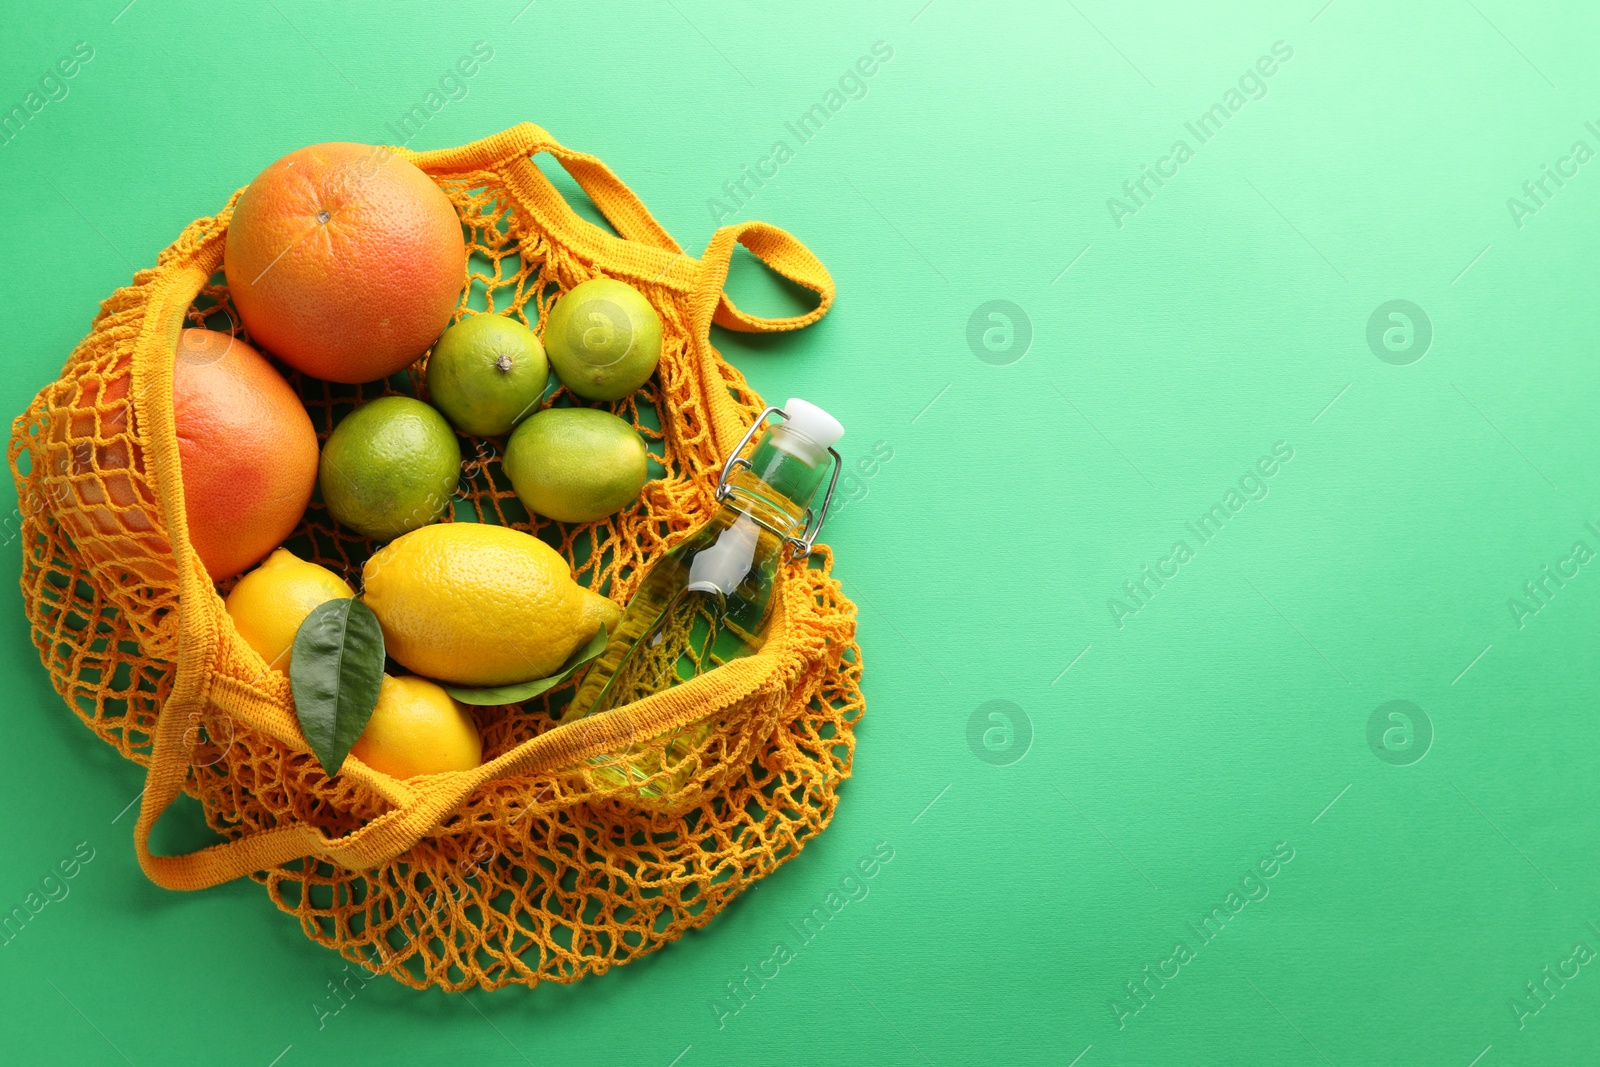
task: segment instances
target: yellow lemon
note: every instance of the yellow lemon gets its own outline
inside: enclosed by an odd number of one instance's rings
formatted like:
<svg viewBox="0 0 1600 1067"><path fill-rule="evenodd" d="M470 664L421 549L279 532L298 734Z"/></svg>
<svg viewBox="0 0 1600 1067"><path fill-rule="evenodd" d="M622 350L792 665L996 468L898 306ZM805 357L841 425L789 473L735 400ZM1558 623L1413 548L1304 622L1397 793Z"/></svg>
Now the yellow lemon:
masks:
<svg viewBox="0 0 1600 1067"><path fill-rule="evenodd" d="M372 768L396 778L474 769L481 763L482 745L479 733L469 714L440 686L421 678L383 675L378 701L363 731L351 749L351 753Z"/></svg>
<svg viewBox="0 0 1600 1067"><path fill-rule="evenodd" d="M511 528L479 523L453 523L421 527L394 540L369 559L364 570L364 601L379 619L388 655L414 672L456 685L481 687L514 684L554 674L568 657L604 625L613 630L621 611L614 603L576 584L565 560L540 539Z"/></svg>
<svg viewBox="0 0 1600 1067"><path fill-rule="evenodd" d="M321 566L301 560L286 549L278 548L258 567L239 580L225 602L226 609L243 639L268 662L268 666L288 673L293 642L300 625L315 607L333 599L354 597L354 590L335 573Z"/></svg>

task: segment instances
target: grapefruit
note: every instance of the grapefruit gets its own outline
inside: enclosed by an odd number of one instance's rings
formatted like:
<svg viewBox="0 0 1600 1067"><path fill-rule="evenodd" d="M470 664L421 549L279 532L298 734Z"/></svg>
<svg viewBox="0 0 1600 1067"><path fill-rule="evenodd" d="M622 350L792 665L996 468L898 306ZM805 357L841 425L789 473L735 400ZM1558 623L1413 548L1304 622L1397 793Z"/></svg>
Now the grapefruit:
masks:
<svg viewBox="0 0 1600 1067"><path fill-rule="evenodd" d="M175 351L172 397L190 541L214 581L238 573L267 556L295 527L308 504L315 481L318 459L316 436L308 414L289 384L258 351L228 334L200 329L182 330ZM119 563L150 584L170 585L178 579L164 561L172 549L162 531L161 506L145 472L146 454L131 429L133 404L128 358L121 355L101 377L86 377L67 413L51 423L46 497L79 551L100 564Z"/></svg>
<svg viewBox="0 0 1600 1067"><path fill-rule="evenodd" d="M302 147L266 167L237 200L226 238L225 269L230 295L253 339L292 366L315 377L342 383L371 382L407 367L427 350L448 324L466 280L467 253L460 222L448 197L423 171L386 148L339 142Z"/></svg>
<svg viewBox="0 0 1600 1067"><path fill-rule="evenodd" d="M234 575L264 558L294 530L310 500L318 468L317 440L310 418L291 387L260 352L228 334L189 328L180 335L173 381L173 404L190 540L213 580Z"/></svg>

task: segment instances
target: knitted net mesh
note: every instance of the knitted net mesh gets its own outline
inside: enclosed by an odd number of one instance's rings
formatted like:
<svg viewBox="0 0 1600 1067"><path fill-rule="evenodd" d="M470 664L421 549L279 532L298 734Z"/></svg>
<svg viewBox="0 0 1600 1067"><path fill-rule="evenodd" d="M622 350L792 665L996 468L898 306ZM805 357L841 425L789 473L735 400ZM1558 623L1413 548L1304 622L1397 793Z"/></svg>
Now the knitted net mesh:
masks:
<svg viewBox="0 0 1600 1067"><path fill-rule="evenodd" d="M494 768L399 782L360 766L327 778L294 725L288 680L239 639L221 606L232 580L213 587L171 518L181 485L170 415L170 362L179 327L205 325L247 339L217 266L233 202L217 216L193 222L152 268L109 297L62 373L15 422L8 454L18 489L24 601L35 645L57 691L96 735L156 775L165 764L225 841L276 840L271 862L232 869L203 853L172 876L159 856L145 865L159 883L190 889L248 872L313 940L410 986L457 989L574 980L657 949L708 920L746 886L791 857L830 820L853 754L853 728L863 709L854 606L842 596L826 550L785 567L760 676L729 690L679 727L652 735L650 722L615 713L557 727L575 680L523 705L472 709ZM527 125L440 159L396 151L429 171L454 203L472 252L456 318L483 312L514 315L537 330L557 295L594 276L622 276L642 291L662 315L664 343L658 375L633 398L602 406L632 423L650 446L653 473L636 507L591 525L561 525L527 513L500 468L504 439L461 438L464 466L451 520L498 523L536 534L567 557L579 582L624 604L653 560L710 517L722 450L715 423L736 415L735 433L756 418L764 403L711 347L693 299L720 279L680 252L653 281L622 241L597 244L578 219L550 207L528 153L555 144ZM391 392L422 396L426 356L406 372L370 386L341 386L287 372L322 440L360 402ZM335 523L315 499L286 547L357 582L374 544ZM186 658L202 657L196 699L174 700L174 680ZM614 765L655 768L647 798ZM564 756L527 758L554 731ZM547 404L589 404L560 390ZM593 176L598 161L568 153Z"/></svg>

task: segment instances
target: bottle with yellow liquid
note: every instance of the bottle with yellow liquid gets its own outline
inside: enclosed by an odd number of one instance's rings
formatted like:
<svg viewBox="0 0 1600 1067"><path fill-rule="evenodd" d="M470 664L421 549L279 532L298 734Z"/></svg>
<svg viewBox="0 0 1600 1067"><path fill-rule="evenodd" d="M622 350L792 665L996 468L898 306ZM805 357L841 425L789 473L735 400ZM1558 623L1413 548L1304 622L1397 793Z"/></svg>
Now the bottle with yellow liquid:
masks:
<svg viewBox="0 0 1600 1067"><path fill-rule="evenodd" d="M715 493L722 505L709 523L666 554L650 570L626 608L603 653L590 666L562 721L571 721L628 704L691 679L722 664L758 651L765 642L779 570L785 551L806 556L823 523L839 472L840 456L833 446L845 432L839 422L822 409L801 399L790 399L784 408L768 408L758 417L725 464ZM598 758L596 775L615 782L642 781L661 770L661 758L652 751ZM669 771L706 738L709 723L686 728L667 740L664 757ZM686 768L639 788L647 798L676 787L692 768ZM810 505L832 468L821 506L814 514ZM761 435L748 459L740 455L758 431ZM783 421L765 425L772 414Z"/></svg>

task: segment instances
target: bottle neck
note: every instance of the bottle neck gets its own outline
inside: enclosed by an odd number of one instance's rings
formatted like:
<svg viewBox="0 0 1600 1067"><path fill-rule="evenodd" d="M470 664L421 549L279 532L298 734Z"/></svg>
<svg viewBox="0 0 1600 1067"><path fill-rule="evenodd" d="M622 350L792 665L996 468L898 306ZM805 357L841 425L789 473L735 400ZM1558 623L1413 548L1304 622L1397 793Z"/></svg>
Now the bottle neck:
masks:
<svg viewBox="0 0 1600 1067"><path fill-rule="evenodd" d="M730 484L738 490L723 506L752 515L750 516L797 537L805 527L806 514L828 471L828 452L777 423L763 433L751 455L749 468L739 467L730 478Z"/></svg>

